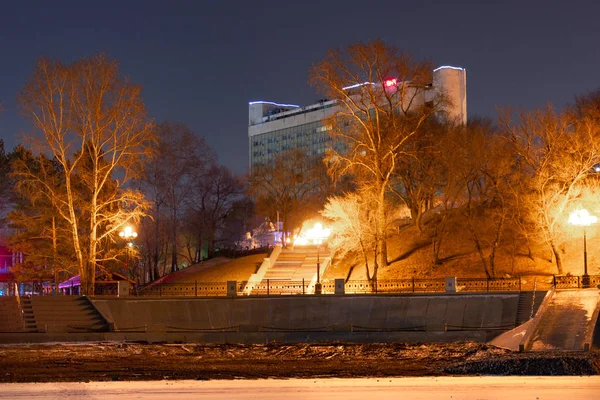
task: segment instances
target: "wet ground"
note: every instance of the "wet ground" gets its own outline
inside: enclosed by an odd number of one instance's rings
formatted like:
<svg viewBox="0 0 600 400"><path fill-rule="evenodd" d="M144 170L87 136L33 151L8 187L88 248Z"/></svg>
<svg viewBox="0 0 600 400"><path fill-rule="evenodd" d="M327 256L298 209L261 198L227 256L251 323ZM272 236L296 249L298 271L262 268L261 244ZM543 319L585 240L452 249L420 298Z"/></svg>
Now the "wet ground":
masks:
<svg viewBox="0 0 600 400"><path fill-rule="evenodd" d="M600 371L600 351L585 352L516 353L478 343L436 344L364 344L238 345L156 344L103 342L99 343L68 343L0 346L0 382L61 382L167 380L251 379L268 378L334 378L448 376L475 375L598 375Z"/></svg>

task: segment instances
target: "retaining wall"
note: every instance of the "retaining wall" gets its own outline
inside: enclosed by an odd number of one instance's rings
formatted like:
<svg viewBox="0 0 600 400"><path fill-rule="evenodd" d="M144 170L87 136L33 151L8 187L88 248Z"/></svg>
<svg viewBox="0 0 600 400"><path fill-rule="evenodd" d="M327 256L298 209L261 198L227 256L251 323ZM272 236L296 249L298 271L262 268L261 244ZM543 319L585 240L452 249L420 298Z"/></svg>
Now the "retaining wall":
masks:
<svg viewBox="0 0 600 400"><path fill-rule="evenodd" d="M114 323L114 331L106 335L125 335L129 341L145 336L150 341L193 341L223 343L262 343L270 341L292 342L337 340L348 341L442 341L470 340L485 341L503 331L514 327L518 303L518 293L486 293L482 294L389 295L372 295L251 297L182 299L120 298L93 298L92 302L108 321Z"/></svg>

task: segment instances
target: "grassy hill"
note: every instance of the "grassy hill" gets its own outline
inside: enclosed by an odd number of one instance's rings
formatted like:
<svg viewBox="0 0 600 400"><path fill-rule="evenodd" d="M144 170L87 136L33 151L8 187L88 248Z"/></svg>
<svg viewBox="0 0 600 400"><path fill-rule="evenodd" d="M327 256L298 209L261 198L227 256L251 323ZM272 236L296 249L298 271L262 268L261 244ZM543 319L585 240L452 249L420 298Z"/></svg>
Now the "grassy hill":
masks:
<svg viewBox="0 0 600 400"><path fill-rule="evenodd" d="M262 253L235 259L231 259L220 257L198 263L184 269L168 275L160 279L157 283L162 283L203 282L224 282L229 280L242 281L246 281L258 268L267 255L266 253Z"/></svg>
<svg viewBox="0 0 600 400"><path fill-rule="evenodd" d="M432 219L426 223L422 233L414 226L404 226L391 236L387 242L389 266L378 270L378 280L418 278L435 278L448 276L482 278L486 276L470 230L465 222L456 216L448 225L448 233L443 240L439 257L441 263L433 264L433 246L431 236L433 225ZM511 226L506 226L501 236L496 255L496 277L514 276L543 275L550 276L558 272L549 246L542 242L533 240L529 243L517 234ZM570 235L565 235L560 250L563 260L565 274L583 275L583 229L574 227ZM342 260L334 259L333 266L324 274L324 279L344 278L348 277L352 280L366 280L366 273L363 260L356 257L348 257ZM600 258L600 233L597 227L590 227L587 232L588 258L588 274L600 274L599 262ZM477 232L484 246L484 253L488 264L494 229L482 214L476 221Z"/></svg>
<svg viewBox="0 0 600 400"><path fill-rule="evenodd" d="M435 219L430 217L425 223L422 233L415 226L403 225L388 240L388 259L391 265L379 269L378 280L385 280L419 278L441 278L451 276L466 278L482 278L486 276L469 227L459 215L449 221L447 235L443 238L438 264L433 264L433 248L431 234ZM551 276L558 273L549 246L543 242L531 240L529 244L507 224L500 238L496 256L496 277L517 276ZM258 268L267 254L259 254L232 260L221 258L205 261L163 278L163 282L223 282L229 280L246 281ZM581 228L575 228L564 239L560 248L566 274L583 275L583 232ZM332 264L323 275L322 279L348 278L352 280L366 280L364 263L361 257L351 256L340 260L335 258ZM587 229L588 259L588 272L592 275L600 274L600 230L593 226ZM485 215L481 215L475 222L476 229L482 243L485 256L488 263L494 235L494 226L490 224Z"/></svg>

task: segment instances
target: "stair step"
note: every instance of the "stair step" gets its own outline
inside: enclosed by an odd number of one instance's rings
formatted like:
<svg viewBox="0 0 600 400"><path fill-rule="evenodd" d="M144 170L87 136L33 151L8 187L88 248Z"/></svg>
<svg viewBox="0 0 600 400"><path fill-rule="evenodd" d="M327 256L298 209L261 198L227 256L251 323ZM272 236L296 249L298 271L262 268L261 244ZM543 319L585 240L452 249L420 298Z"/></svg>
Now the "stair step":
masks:
<svg viewBox="0 0 600 400"><path fill-rule="evenodd" d="M90 302L88 298L82 297L58 296L42 296L29 299L23 299L22 306L25 330L29 332L44 332L47 326L53 326L60 330L85 332L86 331L108 331L108 323Z"/></svg>

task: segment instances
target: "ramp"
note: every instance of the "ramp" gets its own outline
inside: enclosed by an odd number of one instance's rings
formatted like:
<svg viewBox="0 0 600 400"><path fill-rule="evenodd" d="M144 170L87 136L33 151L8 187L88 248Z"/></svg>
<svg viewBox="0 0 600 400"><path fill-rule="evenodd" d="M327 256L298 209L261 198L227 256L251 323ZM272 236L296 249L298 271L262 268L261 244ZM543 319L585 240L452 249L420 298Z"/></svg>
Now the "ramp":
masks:
<svg viewBox="0 0 600 400"><path fill-rule="evenodd" d="M593 332L597 316L595 312L600 299L600 291L594 288L588 289L558 290L554 293L541 317L538 325L533 333L533 337L531 351L568 350L584 350Z"/></svg>

